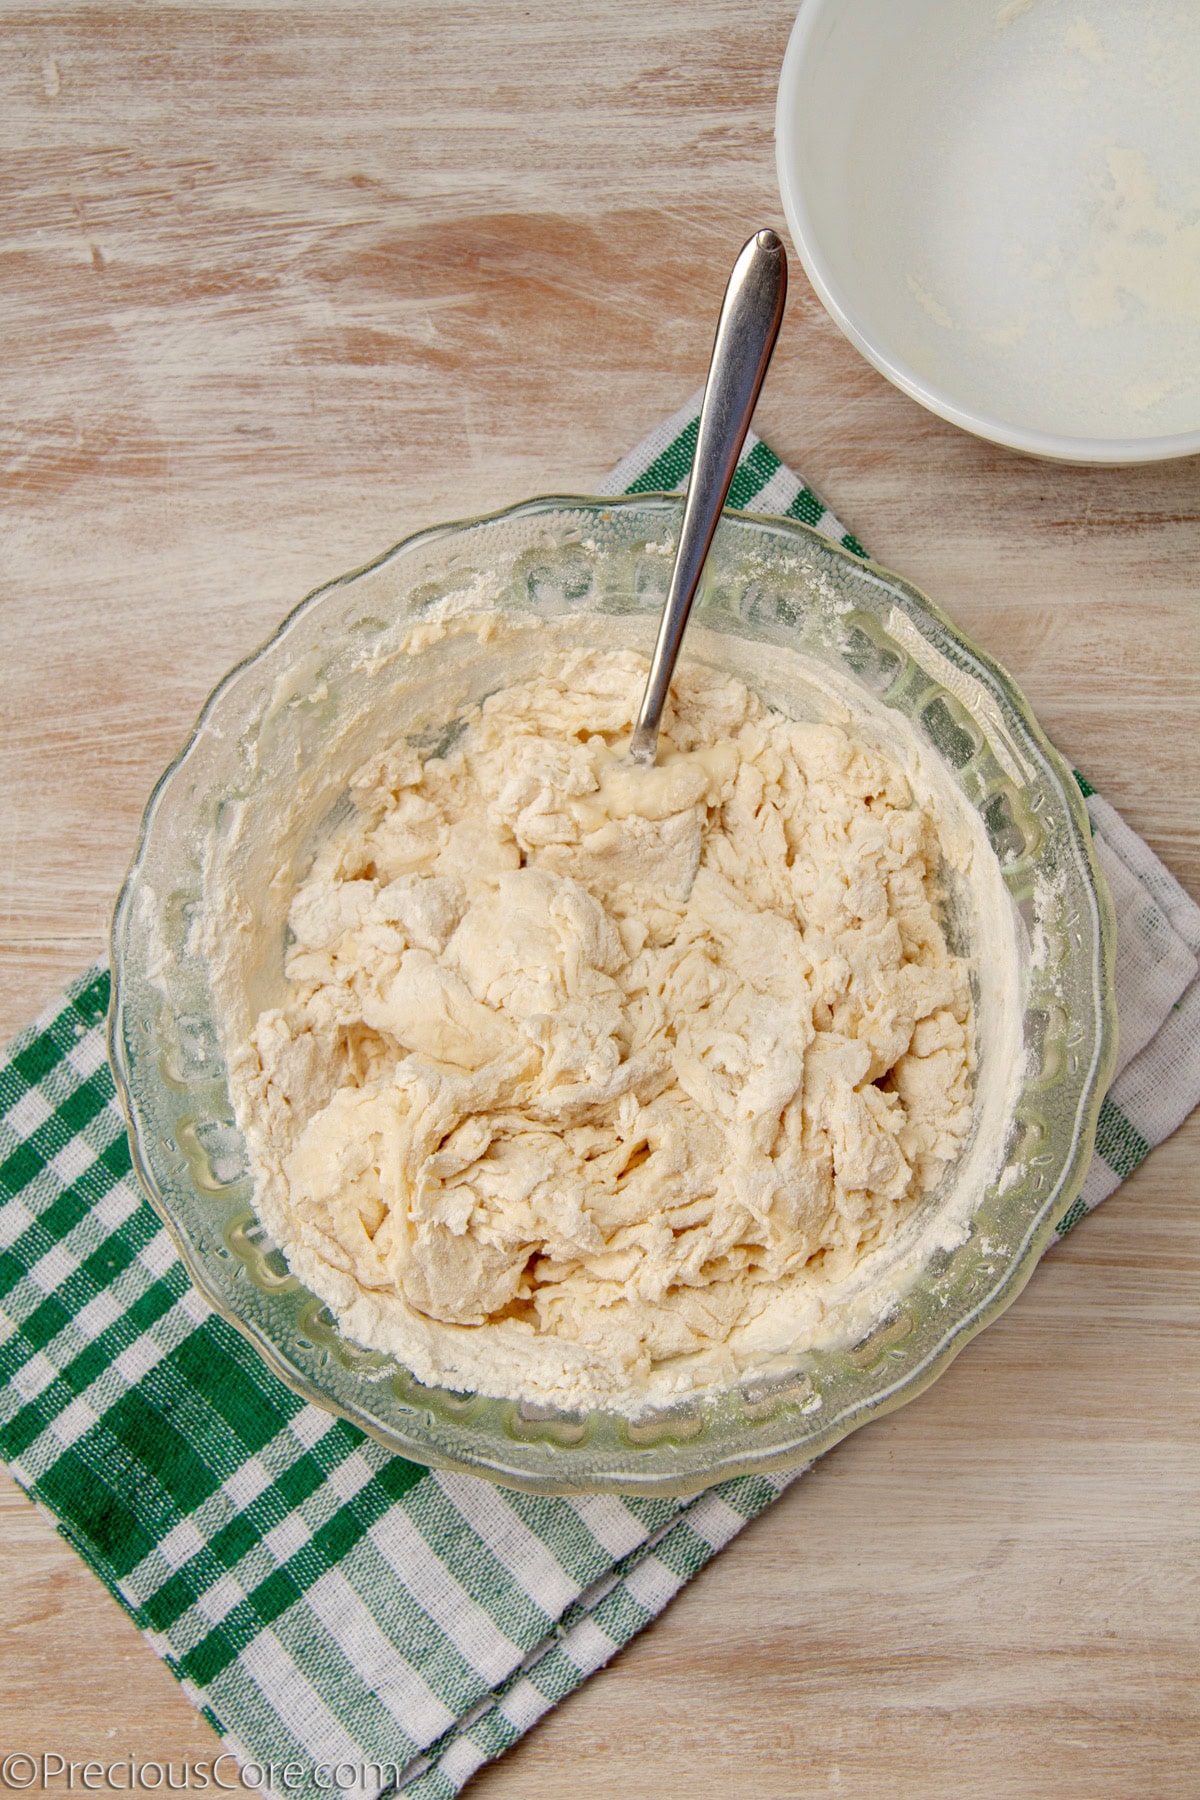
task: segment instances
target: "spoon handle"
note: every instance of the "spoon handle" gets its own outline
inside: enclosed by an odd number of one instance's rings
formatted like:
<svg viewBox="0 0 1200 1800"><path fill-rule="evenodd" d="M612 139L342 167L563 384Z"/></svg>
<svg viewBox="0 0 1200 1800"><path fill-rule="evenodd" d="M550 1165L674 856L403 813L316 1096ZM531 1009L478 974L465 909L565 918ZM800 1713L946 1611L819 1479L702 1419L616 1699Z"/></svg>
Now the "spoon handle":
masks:
<svg viewBox="0 0 1200 1800"><path fill-rule="evenodd" d="M733 267L718 321L674 566L647 683L628 754L635 763L654 763L662 712L695 593L779 331L787 291L787 264L783 243L772 230L759 230L744 246Z"/></svg>

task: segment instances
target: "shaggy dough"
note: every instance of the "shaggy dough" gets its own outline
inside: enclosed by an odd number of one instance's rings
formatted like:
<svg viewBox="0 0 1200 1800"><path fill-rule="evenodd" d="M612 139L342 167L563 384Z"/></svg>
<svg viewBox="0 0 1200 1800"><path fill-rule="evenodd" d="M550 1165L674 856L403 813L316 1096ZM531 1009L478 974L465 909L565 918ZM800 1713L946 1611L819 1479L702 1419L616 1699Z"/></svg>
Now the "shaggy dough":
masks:
<svg viewBox="0 0 1200 1800"><path fill-rule="evenodd" d="M452 747L425 760L403 741L362 767L352 782L355 814L327 843L291 904L287 1004L261 1013L231 1070L260 1180L304 1272L320 1265L353 1313L354 1334L394 1349L421 1332L426 1362L483 1391L627 1404L661 1366L726 1352L783 1287L835 1284L889 1235L963 1148L972 1118L972 1015L967 963L949 952L939 918L938 833L893 762L835 726L794 721L769 710L741 681L694 664L679 667L654 769L622 760L647 665L631 651L555 652L539 678L499 691L468 713Z"/></svg>

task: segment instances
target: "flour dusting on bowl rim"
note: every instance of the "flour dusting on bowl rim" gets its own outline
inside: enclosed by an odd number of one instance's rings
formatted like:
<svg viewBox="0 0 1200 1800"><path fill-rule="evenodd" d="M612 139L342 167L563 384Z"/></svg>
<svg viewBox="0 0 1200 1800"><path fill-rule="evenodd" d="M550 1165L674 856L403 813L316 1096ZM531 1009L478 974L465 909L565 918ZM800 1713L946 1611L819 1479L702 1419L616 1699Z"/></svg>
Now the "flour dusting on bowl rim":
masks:
<svg viewBox="0 0 1200 1800"><path fill-rule="evenodd" d="M352 637L368 663L386 637L388 609L407 606L406 620L470 586L502 554L517 571L513 604L529 614L603 610L653 623L660 598L636 584L665 559L649 552L677 527L678 500L643 496L616 502L551 498L415 536L355 574L318 590L214 694L187 749L162 779L147 809L139 849L115 915L111 1052L139 1173L206 1297L247 1336L289 1385L420 1462L467 1469L532 1491L690 1492L728 1475L796 1465L927 1384L954 1353L1018 1291L1082 1180L1115 1047L1111 985L1112 925L1108 899L1095 875L1082 796L1009 680L917 591L796 524L729 514L721 526L699 619L730 642L810 646L911 714L980 805L1015 902L1030 913L1037 860L1044 916L1035 921L1052 964L1029 996L1037 1050L1013 1126L1052 1154L1019 1156L1023 1174L998 1180L967 1242L931 1264L924 1286L853 1350L808 1359L708 1402L632 1421L601 1412L573 1416L424 1387L388 1358L345 1342L325 1309L298 1286L256 1224L238 1164L219 1045L206 1006L205 972L191 951L200 869L183 846L185 815L218 814L252 714L287 734L288 755L320 740L320 711L328 699L329 645ZM959 697L921 665L920 644L956 672L955 687L979 683L1000 721L1005 750L1029 775L1022 795ZM888 632L892 614L916 628L918 656ZM1069 955L1066 926L1082 946Z"/></svg>

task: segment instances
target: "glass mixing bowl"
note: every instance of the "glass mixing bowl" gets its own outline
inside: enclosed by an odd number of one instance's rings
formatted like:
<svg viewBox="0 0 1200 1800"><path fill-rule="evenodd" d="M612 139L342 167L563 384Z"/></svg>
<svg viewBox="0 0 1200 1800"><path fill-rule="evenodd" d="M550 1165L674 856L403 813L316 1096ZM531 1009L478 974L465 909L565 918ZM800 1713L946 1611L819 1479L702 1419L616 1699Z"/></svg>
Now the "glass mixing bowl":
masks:
<svg viewBox="0 0 1200 1800"><path fill-rule="evenodd" d="M630 1418L606 1410L572 1412L423 1385L394 1358L343 1338L330 1311L293 1276L255 1216L243 1142L231 1107L210 969L200 948L207 862L233 817L260 821L244 887L265 947L245 992L243 1025L282 996L286 916L295 879L345 803L346 775L380 743L402 734L432 750L459 708L498 684L486 645L473 631L454 632L414 656L405 643L424 618L500 609L577 640L651 646L682 510L677 498L622 500L550 498L423 533L302 601L267 644L226 678L207 703L188 745L155 787L114 920L110 1052L138 1173L201 1291L299 1395L346 1417L401 1455L543 1493L611 1490L680 1496L730 1476L796 1465L922 1389L1020 1290L1084 1178L1115 1053L1114 928L1079 789L1009 678L914 588L791 521L726 514L711 552L684 653L744 674L767 695L800 662L867 717L904 722L982 822L1028 954L1019 997L1024 1034L987 1178L972 1193L966 1239L935 1252L883 1321L850 1348L799 1353L721 1392ZM300 799L305 826L285 844L272 835L273 795ZM987 944L962 945L986 961Z"/></svg>

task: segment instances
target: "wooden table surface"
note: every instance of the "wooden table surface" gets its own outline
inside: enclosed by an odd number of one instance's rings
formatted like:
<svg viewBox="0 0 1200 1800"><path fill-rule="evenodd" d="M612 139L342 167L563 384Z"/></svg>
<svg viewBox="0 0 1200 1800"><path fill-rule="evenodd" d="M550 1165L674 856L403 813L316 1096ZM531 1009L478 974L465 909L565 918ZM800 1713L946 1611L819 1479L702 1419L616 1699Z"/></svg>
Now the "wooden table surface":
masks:
<svg viewBox="0 0 1200 1800"><path fill-rule="evenodd" d="M727 264L750 227L783 224L773 171L772 106L792 0L376 1L375 5L0 6L0 430L2 453L0 1029L9 1036L102 949L145 795L213 684L305 591L416 528L546 491L584 491L701 381ZM1045 1263L1018 1304L914 1404L845 1442L728 1550L622 1656L473 1784L478 1798L614 1795L1087 1800L1200 1796L1198 1608L1200 1119L1194 1118ZM994 449L930 418L863 364L825 316L794 260L790 308L757 423L882 560L922 585L1017 676L1053 738L1200 897L1200 466L1194 461L1113 472L1044 465ZM213 1737L117 1606L16 1489L5 1484L0 1572L0 1750L168 1759L211 1754Z"/></svg>

